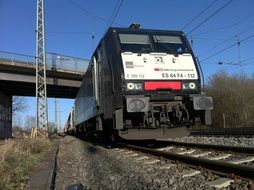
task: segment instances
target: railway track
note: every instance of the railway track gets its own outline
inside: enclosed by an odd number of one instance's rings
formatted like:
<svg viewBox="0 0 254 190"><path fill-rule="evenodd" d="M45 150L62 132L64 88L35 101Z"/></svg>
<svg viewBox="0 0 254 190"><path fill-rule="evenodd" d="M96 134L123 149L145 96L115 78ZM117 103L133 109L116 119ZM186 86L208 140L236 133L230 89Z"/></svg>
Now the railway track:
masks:
<svg viewBox="0 0 254 190"><path fill-rule="evenodd" d="M249 128L214 128L202 130L194 130L190 131L190 135L195 136L238 136L253 137L254 135L254 128L253 128L247 127Z"/></svg>
<svg viewBox="0 0 254 190"><path fill-rule="evenodd" d="M250 180L254 180L254 163L253 165L254 157L254 148L225 146L217 145L191 144L185 143L171 142L167 142L163 141L162 143L169 143L169 146L159 147L161 148L155 147L157 146L151 148L134 145L119 143L120 147L129 149L141 152L158 157L175 161L187 164L196 169L196 173L201 173L197 171L208 169L214 173L232 178L234 178L238 176ZM233 156L233 159L229 159L229 158ZM212 155L210 157L207 155ZM133 154L134 156L137 154Z"/></svg>
<svg viewBox="0 0 254 190"><path fill-rule="evenodd" d="M174 189L174 187L180 189L212 189L216 188L237 189L252 189L254 177L254 162L249 158L254 156L254 148L237 148L226 146L193 144L187 143L180 143L168 141L153 141L142 143L129 144L123 143L107 143L99 141L90 140L86 138L72 139L74 137L66 136L67 141L61 147L59 160L59 171L60 178L70 179L65 171L73 170L74 176L80 176L81 183L90 185L107 184L108 189L113 189L119 186L119 189L140 189L144 187L150 187L147 189L159 189L163 187L166 189ZM82 176L84 173L88 174L83 180ZM88 175L93 177L86 181ZM63 157L63 151L67 154ZM232 162L238 160L238 164ZM75 155L73 158L68 155ZM243 159L248 158L249 162L245 160ZM98 181L99 178L104 180ZM125 188L121 188L125 185Z"/></svg>
<svg viewBox="0 0 254 190"><path fill-rule="evenodd" d="M210 150L223 151L231 151L236 153L253 154L254 154L254 149L253 147L249 147L231 146L220 145L208 144L193 143L181 142L171 141L161 140L156 140L156 144L159 144L160 146L165 145L180 147L195 148Z"/></svg>

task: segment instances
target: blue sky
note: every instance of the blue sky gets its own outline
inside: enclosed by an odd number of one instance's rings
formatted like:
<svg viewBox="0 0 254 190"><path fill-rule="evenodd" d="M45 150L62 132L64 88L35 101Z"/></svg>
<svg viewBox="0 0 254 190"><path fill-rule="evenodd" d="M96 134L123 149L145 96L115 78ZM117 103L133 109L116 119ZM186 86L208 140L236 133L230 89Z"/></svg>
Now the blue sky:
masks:
<svg viewBox="0 0 254 190"><path fill-rule="evenodd" d="M184 1L162 0L125 0L122 5L113 25L114 26L127 27L134 21L140 22L142 28L168 29L171 30L182 30L186 33L189 40L193 41L192 46L195 54L200 60L206 78L220 69L224 69L231 73L244 72L248 74L254 73L254 56L253 52L254 46L254 13L254 0L214 0L192 0ZM109 19L118 0L45 0L45 15L46 51L79 57L89 59L98 42L104 33ZM0 50L31 55L35 55L35 38L36 16L36 0L0 0ZM61 114L62 124L64 123L74 101L61 99L59 101ZM35 98L28 98L30 107L24 115L35 115ZM53 99L49 99L49 120L52 121L54 117ZM183 27L211 4L211 6L186 27ZM228 3L229 4L215 15L215 12ZM195 28L203 22L205 22L199 28ZM223 65L218 65L217 62L223 62ZM92 33L96 35L92 40ZM240 42L238 46L236 42Z"/></svg>

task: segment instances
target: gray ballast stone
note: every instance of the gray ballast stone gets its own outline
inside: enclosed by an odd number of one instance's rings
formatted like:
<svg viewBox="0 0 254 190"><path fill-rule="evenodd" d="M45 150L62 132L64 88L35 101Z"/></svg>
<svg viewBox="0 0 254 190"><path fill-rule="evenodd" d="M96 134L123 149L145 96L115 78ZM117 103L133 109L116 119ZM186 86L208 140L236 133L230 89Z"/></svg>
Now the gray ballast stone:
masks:
<svg viewBox="0 0 254 190"><path fill-rule="evenodd" d="M227 178L220 178L218 179L217 179L211 182L205 183L208 185L212 187L219 188L223 188L228 187L232 182L233 184L234 180Z"/></svg>

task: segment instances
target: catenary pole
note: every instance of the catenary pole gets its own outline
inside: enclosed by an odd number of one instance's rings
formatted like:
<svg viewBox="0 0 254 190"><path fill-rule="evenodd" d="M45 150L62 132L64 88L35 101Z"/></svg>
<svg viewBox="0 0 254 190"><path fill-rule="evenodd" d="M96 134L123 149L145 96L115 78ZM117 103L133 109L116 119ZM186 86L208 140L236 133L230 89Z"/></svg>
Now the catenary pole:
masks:
<svg viewBox="0 0 254 190"><path fill-rule="evenodd" d="M44 0L37 0L37 12L36 33L36 135L38 133L43 135L47 135L48 133L48 119L47 98L46 77L46 56L45 45L44 24Z"/></svg>

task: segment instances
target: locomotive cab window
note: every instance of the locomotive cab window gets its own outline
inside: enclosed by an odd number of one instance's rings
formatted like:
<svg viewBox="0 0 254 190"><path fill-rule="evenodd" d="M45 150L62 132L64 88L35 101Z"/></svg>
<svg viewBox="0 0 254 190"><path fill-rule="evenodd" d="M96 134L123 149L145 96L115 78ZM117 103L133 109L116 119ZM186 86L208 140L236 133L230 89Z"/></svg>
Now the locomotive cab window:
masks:
<svg viewBox="0 0 254 190"><path fill-rule="evenodd" d="M150 40L148 35L140 34L119 34L119 37L121 45L121 50L127 52L140 52L142 51L147 52L151 52L152 50L152 48Z"/></svg>
<svg viewBox="0 0 254 190"><path fill-rule="evenodd" d="M182 41L180 37L176 36L168 36L158 35L154 35L153 38L155 42L155 46L157 51L162 52L173 54L179 54L188 53L188 50L184 43Z"/></svg>

